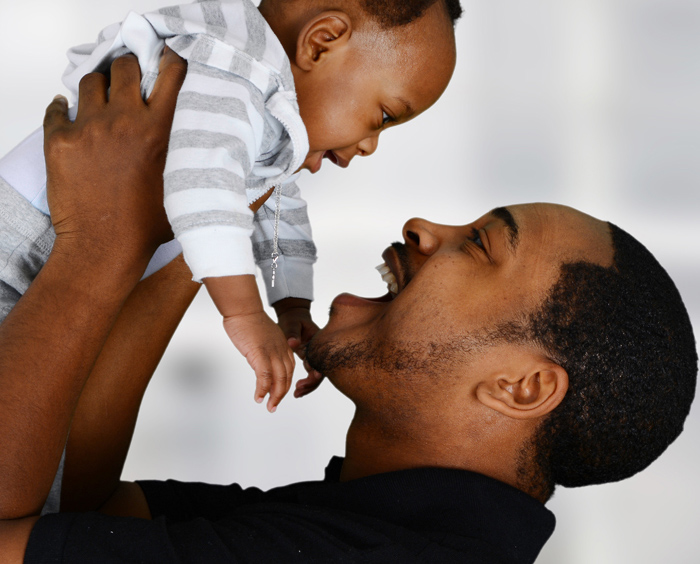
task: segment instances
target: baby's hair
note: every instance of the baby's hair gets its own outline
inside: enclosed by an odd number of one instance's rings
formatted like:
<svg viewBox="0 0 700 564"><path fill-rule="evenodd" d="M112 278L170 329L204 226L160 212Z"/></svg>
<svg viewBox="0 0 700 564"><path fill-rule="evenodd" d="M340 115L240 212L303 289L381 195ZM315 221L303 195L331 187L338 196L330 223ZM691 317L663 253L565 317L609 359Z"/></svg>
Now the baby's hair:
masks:
<svg viewBox="0 0 700 564"><path fill-rule="evenodd" d="M462 13L462 8L459 0L360 0L360 4L367 13L384 28L388 28L406 25L414 21L422 16L424 12L436 2L441 2L444 6L453 26Z"/></svg>

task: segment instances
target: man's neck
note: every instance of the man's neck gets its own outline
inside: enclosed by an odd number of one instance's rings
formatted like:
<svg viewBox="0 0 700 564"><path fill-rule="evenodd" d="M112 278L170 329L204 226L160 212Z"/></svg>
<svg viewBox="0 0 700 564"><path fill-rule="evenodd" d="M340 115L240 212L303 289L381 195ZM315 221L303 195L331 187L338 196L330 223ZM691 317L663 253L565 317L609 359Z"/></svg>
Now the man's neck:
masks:
<svg viewBox="0 0 700 564"><path fill-rule="evenodd" d="M407 449L403 446L405 442L392 438L390 434L382 431L367 422L362 422L356 415L348 431L346 439L346 453L340 478L342 482L375 474L417 467L412 456L407 456Z"/></svg>
<svg viewBox="0 0 700 564"><path fill-rule="evenodd" d="M420 430L415 428L408 430L402 427L392 426L385 421L356 414L348 431L346 442L346 454L340 480L345 481L375 474L420 467L464 468L468 466L462 457L456 455L459 449L451 448L445 437L438 437L427 429Z"/></svg>
<svg viewBox="0 0 700 564"><path fill-rule="evenodd" d="M468 470L488 476L523 490L518 480L517 464L519 448L514 441L492 441L485 437L471 439L467 433L456 430L452 432L438 432L434 429L418 425L408 431L391 428L385 423L356 414L347 433L345 459L340 477L341 481L347 481L381 473L415 468L436 467Z"/></svg>

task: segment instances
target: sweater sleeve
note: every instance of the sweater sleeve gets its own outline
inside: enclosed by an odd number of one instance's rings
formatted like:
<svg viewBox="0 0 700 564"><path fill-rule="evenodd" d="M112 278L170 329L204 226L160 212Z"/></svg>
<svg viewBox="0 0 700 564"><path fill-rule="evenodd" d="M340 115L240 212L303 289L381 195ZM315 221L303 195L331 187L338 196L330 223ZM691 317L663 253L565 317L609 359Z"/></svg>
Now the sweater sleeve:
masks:
<svg viewBox="0 0 700 564"><path fill-rule="evenodd" d="M244 79L232 74L213 74L205 66L195 62L190 62L185 80L178 97L164 176L165 206L174 234L182 246L184 257L197 281L212 276L255 274L255 264L250 237L253 231L253 213L249 210L246 192L246 177L250 174L260 147L264 121L260 92Z"/></svg>
<svg viewBox="0 0 700 564"><path fill-rule="evenodd" d="M279 255L274 288L271 287L272 259L276 201L273 193L255 215L253 239L253 248L256 261L261 270L266 286L268 300L271 305L280 300L289 297L313 300L313 265L316 260L316 248L313 242L306 203L300 196L300 192L295 182L291 179L282 185L281 196L281 209L278 236L278 249Z"/></svg>

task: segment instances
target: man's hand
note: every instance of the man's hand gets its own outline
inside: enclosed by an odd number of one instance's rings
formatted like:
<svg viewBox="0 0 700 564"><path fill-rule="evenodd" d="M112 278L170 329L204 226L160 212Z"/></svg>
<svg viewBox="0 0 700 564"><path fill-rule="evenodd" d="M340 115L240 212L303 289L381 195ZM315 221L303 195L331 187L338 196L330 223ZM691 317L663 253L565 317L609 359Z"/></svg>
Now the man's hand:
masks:
<svg viewBox="0 0 700 564"><path fill-rule="evenodd" d="M295 298L285 298L273 304L278 317L278 323L284 334L290 347L304 363L304 367L307 371L307 377L297 382L294 397L299 398L315 390L322 383L323 376L318 372L312 369L305 360L306 356L306 346L315 333L320 330L311 318L310 309L310 300Z"/></svg>
<svg viewBox="0 0 700 564"><path fill-rule="evenodd" d="M159 96L160 92L180 87L186 70L185 62L167 48L161 62L161 73L149 102L144 102L139 91L140 71L136 58L131 54L120 58L112 64L110 85L104 75L97 73L86 75L81 82L78 112L75 122L71 123L67 116L67 100L58 96L48 107L44 123L48 202L59 248L83 243L83 237L88 237L97 260L111 261L120 259L114 253L133 252L149 258L159 245L173 238L163 207L163 170L167 151L168 134L174 111L173 96Z"/></svg>
<svg viewBox="0 0 700 564"><path fill-rule="evenodd" d="M134 59L118 60L112 71L112 96L108 102L104 80L91 74L80 88L88 93L81 101L75 125L66 118L66 103L59 98L48 107L45 124L48 199L58 237L46 264L0 327L0 453L0 562L19 562L32 525L50 489L82 390L126 299L135 287L154 249L169 236L163 212L161 178L170 125L186 64L173 54L165 54L162 76L149 103L133 96L139 85L138 65ZM191 299L192 291L183 292L183 308Z"/></svg>

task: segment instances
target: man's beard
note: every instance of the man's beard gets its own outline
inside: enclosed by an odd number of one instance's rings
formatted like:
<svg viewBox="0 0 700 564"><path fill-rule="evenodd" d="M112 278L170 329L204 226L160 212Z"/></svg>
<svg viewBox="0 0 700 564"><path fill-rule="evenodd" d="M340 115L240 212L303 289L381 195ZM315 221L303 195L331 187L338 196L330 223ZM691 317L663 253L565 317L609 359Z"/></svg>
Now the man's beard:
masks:
<svg viewBox="0 0 700 564"><path fill-rule="evenodd" d="M358 376L376 371L382 371L401 378L405 381L422 376L446 378L458 364L463 365L485 348L500 342L512 342L525 340L526 325L513 321L508 321L491 328L484 328L465 335L455 335L445 341L389 341L381 339L369 339L353 342L324 342L319 340L322 331L311 340L306 349L306 361L316 370L325 376L331 376L342 370L355 371ZM404 243L394 242L393 247L402 270L404 289L416 274L408 255L408 248ZM333 316L333 307L329 315Z"/></svg>
<svg viewBox="0 0 700 564"><path fill-rule="evenodd" d="M322 341L322 330L313 337L306 349L306 361L316 370L325 376L332 376L342 371L353 371L359 376L376 372L389 373L406 381L424 377L445 379L457 369L457 373L477 355L484 352L488 347L503 343L513 343L529 341L528 323L508 321L491 328L484 328L465 335L454 335L443 341L392 341L381 339L368 339L352 342Z"/></svg>
<svg viewBox="0 0 700 564"><path fill-rule="evenodd" d="M377 372L389 373L405 380L417 377L445 377L448 369L453 368L459 363L463 363L485 343L468 338L452 338L447 342L392 342L369 340L348 343L324 342L315 338L308 344L306 359L312 368L326 376L331 376L342 371L354 371L359 376Z"/></svg>

